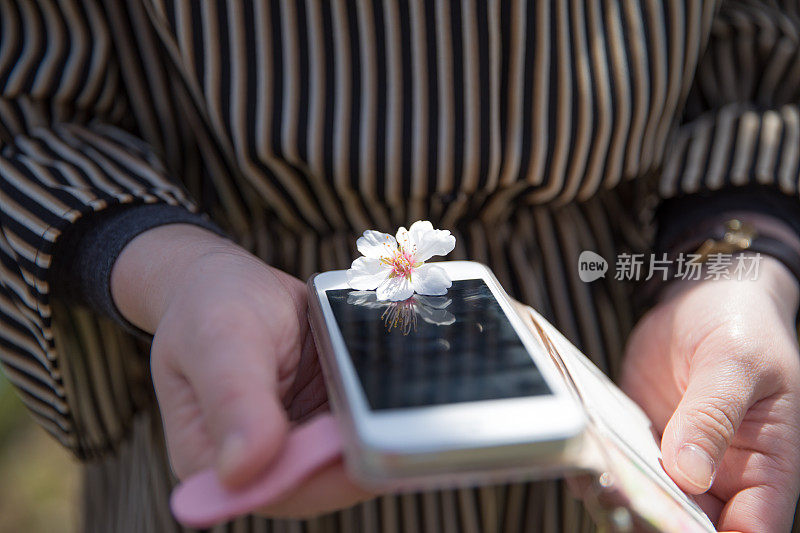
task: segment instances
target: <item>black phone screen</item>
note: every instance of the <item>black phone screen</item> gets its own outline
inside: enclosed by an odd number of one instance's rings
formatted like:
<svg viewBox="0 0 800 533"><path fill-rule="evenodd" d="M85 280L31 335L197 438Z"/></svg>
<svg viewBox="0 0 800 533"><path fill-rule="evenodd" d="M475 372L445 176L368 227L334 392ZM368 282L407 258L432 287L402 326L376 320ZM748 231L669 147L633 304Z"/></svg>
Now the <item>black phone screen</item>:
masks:
<svg viewBox="0 0 800 533"><path fill-rule="evenodd" d="M370 406L374 410L418 407L452 403L544 395L552 393L490 289L482 279L456 280L445 296L414 296L403 302L376 301L375 291L358 291L350 289L327 290L326 294Z"/></svg>

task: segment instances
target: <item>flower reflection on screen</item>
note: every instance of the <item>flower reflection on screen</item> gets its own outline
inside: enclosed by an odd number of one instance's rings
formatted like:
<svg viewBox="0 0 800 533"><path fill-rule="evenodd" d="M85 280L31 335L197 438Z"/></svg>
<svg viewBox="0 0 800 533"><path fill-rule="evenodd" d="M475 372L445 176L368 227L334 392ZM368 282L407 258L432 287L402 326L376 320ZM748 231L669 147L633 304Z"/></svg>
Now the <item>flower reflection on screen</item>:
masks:
<svg viewBox="0 0 800 533"><path fill-rule="evenodd" d="M445 296L428 296L416 294L403 301L381 301L377 299L375 291L353 291L348 294L347 304L356 305L378 310L382 310L381 316L388 331L395 329L400 330L404 336L416 330L416 326L418 317L428 323L439 326L452 325L456 319L454 315L445 309L452 303L451 299Z"/></svg>

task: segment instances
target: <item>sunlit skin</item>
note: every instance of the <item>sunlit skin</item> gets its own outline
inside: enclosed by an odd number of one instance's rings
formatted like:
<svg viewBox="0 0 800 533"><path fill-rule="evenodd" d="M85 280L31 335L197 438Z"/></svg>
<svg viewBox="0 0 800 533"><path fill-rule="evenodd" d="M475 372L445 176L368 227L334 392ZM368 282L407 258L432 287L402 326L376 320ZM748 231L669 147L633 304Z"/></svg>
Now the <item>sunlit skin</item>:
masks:
<svg viewBox="0 0 800 533"><path fill-rule="evenodd" d="M200 228L176 224L157 228L139 235L123 252L112 271L112 293L116 304L125 317L142 329L155 334L151 354L151 370L162 416L171 467L180 479L204 468L214 465L223 483L232 487L245 485L259 475L280 449L292 424L328 409L325 388L307 318L306 286L302 281L269 266L230 242ZM272 517L302 517L346 507L373 496L350 481L340 461L315 474L285 500L260 511ZM159 261L165 249L173 252L169 260ZM131 279L147 282L143 285L129 283Z"/></svg>
<svg viewBox="0 0 800 533"><path fill-rule="evenodd" d="M800 359L795 322L798 302L798 282L778 260L762 256L757 280L677 281L668 287L659 304L642 318L629 339L621 380L624 391L643 407L660 435L664 469L684 491L693 494L721 531L762 532L789 532L800 487L800 413ZM713 465L712 471L700 461L681 461L683 449L707 455Z"/></svg>

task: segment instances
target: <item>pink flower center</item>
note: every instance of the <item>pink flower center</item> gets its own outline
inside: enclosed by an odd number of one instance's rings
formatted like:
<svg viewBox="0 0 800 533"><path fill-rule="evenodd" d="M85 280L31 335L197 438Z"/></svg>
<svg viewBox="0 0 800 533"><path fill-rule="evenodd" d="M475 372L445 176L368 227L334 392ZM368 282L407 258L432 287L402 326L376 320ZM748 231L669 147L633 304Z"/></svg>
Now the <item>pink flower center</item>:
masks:
<svg viewBox="0 0 800 533"><path fill-rule="evenodd" d="M381 260L383 263L392 268L391 277L410 277L413 271L414 267L419 266L415 264L414 255L401 249L398 249L393 256L388 257Z"/></svg>

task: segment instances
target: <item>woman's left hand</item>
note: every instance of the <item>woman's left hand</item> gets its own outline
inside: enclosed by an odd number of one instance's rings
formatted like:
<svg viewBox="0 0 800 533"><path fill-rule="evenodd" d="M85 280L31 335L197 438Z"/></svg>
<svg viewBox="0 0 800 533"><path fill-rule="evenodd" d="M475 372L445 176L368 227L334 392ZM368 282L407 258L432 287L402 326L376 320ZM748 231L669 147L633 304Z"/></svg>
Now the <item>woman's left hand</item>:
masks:
<svg viewBox="0 0 800 533"><path fill-rule="evenodd" d="M661 446L665 470L686 493L698 495L697 501L721 530L752 532L787 531L791 528L800 487L800 358L795 321L798 303L798 282L780 262L762 255L756 280L732 280L674 281L660 302L642 318L630 337L623 369L622 387L646 411L662 438Z"/></svg>

